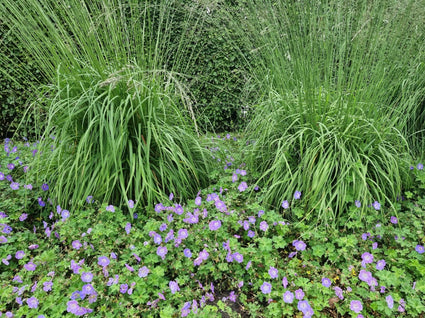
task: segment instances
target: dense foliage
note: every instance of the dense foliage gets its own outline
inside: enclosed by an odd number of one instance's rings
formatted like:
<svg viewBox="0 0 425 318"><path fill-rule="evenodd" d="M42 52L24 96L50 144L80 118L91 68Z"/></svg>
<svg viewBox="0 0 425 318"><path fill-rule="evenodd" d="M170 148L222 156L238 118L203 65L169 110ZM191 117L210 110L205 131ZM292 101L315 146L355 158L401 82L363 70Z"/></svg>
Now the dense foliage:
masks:
<svg viewBox="0 0 425 318"><path fill-rule="evenodd" d="M5 139L0 150L0 316L13 317L180 317L192 316L313 317L423 317L425 313L425 173L423 169L425 77L423 58L425 47L425 0L338 1L334 0L266 1L259 0L161 1L120 0L18 1L0 1L1 33L10 30L0 41L17 44L0 51L0 71L8 81L1 85L38 83L19 97L22 102L34 91L26 116L22 107L10 114L10 98L1 119L13 128L23 118L20 133L37 132L37 138ZM238 129L247 122L243 136L204 134L205 130Z"/></svg>
<svg viewBox="0 0 425 318"><path fill-rule="evenodd" d="M379 214L375 206L367 208L366 223L353 219L336 231L331 229L312 230L304 223L294 223L283 217L281 211L265 209L259 202L268 189L257 188L241 160L240 153L247 146L228 135L222 138L209 138L203 141L211 151L211 177L216 183L202 190L186 204L181 204L171 195L146 213L141 207L133 207L131 200L128 208L133 209L133 217L119 207L88 197L84 208L67 210L65 206L53 206L50 199L51 191L48 184L35 184L26 171L36 154L38 145L6 142L0 156L0 244L1 272L0 312L9 317L69 317L86 315L96 317L154 317L216 316L227 313L231 316L274 317L310 316L378 317L399 316L418 317L425 312L424 244L425 175L422 164L407 169L416 180L414 192L405 193L406 199L395 202L397 218L388 206L381 205ZM306 192L283 198L284 209L302 212ZM358 202L351 202L350 210L358 209Z"/></svg>
<svg viewBox="0 0 425 318"><path fill-rule="evenodd" d="M420 70L424 67L422 53L425 48L425 30L421 18L422 7L415 1L398 2L378 1L371 11L370 1L307 1L269 3L261 1L252 1L249 24L254 31L246 40L257 48L263 67L254 70L268 93L257 107L254 119L249 124L245 132L253 142L247 163L259 174L262 184L271 189L266 198L268 203L278 207L281 199L297 189L305 193L309 208L304 212L320 222L332 224L343 214L348 218L361 216L347 213L347 203L362 196L371 202L375 200L391 204L411 182L404 168L411 154L423 154L424 113L423 109L425 73ZM254 12L262 12L258 17Z"/></svg>
<svg viewBox="0 0 425 318"><path fill-rule="evenodd" d="M12 137L25 114L29 102L33 99L36 92L35 88L39 82L39 73L22 47L24 43L18 42L7 26L0 21L0 56L4 56L0 60L0 138ZM26 127L21 126L21 134L27 135L36 133L33 127L35 125L34 121L40 118L32 114L27 114Z"/></svg>

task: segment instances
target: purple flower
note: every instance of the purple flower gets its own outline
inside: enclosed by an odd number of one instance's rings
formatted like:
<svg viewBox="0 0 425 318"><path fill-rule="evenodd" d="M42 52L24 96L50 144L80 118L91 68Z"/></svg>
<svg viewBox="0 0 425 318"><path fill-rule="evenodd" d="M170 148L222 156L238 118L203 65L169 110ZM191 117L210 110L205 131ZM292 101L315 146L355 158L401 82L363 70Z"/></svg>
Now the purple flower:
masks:
<svg viewBox="0 0 425 318"><path fill-rule="evenodd" d="M125 230L127 234L127 235L131 233L130 232L132 226L130 222L128 222L125 226Z"/></svg>
<svg viewBox="0 0 425 318"><path fill-rule="evenodd" d="M39 303L38 299L34 297L31 297L27 299L27 303L29 308L37 308Z"/></svg>
<svg viewBox="0 0 425 318"><path fill-rule="evenodd" d="M170 240L174 239L174 231L171 229L167 234L164 241L165 241L165 243L169 242Z"/></svg>
<svg viewBox="0 0 425 318"><path fill-rule="evenodd" d="M301 288L295 291L295 297L297 300L301 300L303 299L305 295L302 289Z"/></svg>
<svg viewBox="0 0 425 318"><path fill-rule="evenodd" d="M294 240L292 244L298 252L299 251L304 251L306 249L306 245L303 241L299 240Z"/></svg>
<svg viewBox="0 0 425 318"><path fill-rule="evenodd" d="M232 258L238 262L238 263L242 263L243 261L243 255L237 252L236 252L232 254Z"/></svg>
<svg viewBox="0 0 425 318"><path fill-rule="evenodd" d="M18 250L15 254L15 258L17 259L21 259L25 256L25 252L21 250L19 252Z"/></svg>
<svg viewBox="0 0 425 318"><path fill-rule="evenodd" d="M301 198L301 194L303 194L299 191L295 191L294 195L294 199L296 200Z"/></svg>
<svg viewBox="0 0 425 318"><path fill-rule="evenodd" d="M289 304L293 302L294 298L294 294L290 291L286 291L283 295L283 300L284 302Z"/></svg>
<svg viewBox="0 0 425 318"><path fill-rule="evenodd" d="M179 229L178 234L179 235L177 235L179 239L183 240L187 238L188 237L188 233L187 229Z"/></svg>
<svg viewBox="0 0 425 318"><path fill-rule="evenodd" d="M172 294L174 294L178 291L180 291L180 289L177 282L173 281L170 281L169 283L169 287L171 291Z"/></svg>
<svg viewBox="0 0 425 318"><path fill-rule="evenodd" d="M380 210L381 205L380 204L378 201L374 201L372 204L372 206L373 206L375 210Z"/></svg>
<svg viewBox="0 0 425 318"><path fill-rule="evenodd" d="M134 268L126 263L125 264L126 268L131 272L134 272Z"/></svg>
<svg viewBox="0 0 425 318"><path fill-rule="evenodd" d="M374 258L373 259L373 255L367 252L366 252L364 253L363 253L361 257L362 257L362 261L366 264L372 263Z"/></svg>
<svg viewBox="0 0 425 318"><path fill-rule="evenodd" d="M129 208L132 208L130 209L134 208L134 201L133 200L129 200L128 203Z"/></svg>
<svg viewBox="0 0 425 318"><path fill-rule="evenodd" d="M252 263L251 259L250 262L249 260L245 268L247 270L251 267Z"/></svg>
<svg viewBox="0 0 425 318"><path fill-rule="evenodd" d="M21 222L27 219L28 215L29 214L23 213L22 213L19 218L19 219Z"/></svg>
<svg viewBox="0 0 425 318"><path fill-rule="evenodd" d="M68 210L62 210L61 215L62 219L65 220L68 218L69 218L70 214Z"/></svg>
<svg viewBox="0 0 425 318"><path fill-rule="evenodd" d="M99 258L98 256L98 265L103 266L101 267L105 267L109 265L110 263L110 261L108 257L104 256L100 256Z"/></svg>
<svg viewBox="0 0 425 318"><path fill-rule="evenodd" d="M159 228L160 231L162 232L166 230L167 228L167 224L166 223L162 223Z"/></svg>
<svg viewBox="0 0 425 318"><path fill-rule="evenodd" d="M128 285L126 284L121 284L120 287L120 291L123 295L124 294L126 293L128 289Z"/></svg>
<svg viewBox="0 0 425 318"><path fill-rule="evenodd" d="M84 282L89 283L91 282L93 278L93 274L89 272L83 272L81 275L81 280Z"/></svg>
<svg viewBox="0 0 425 318"><path fill-rule="evenodd" d="M168 250L166 246L159 246L157 249L157 255L161 257L162 259L163 260L164 260L166 255L168 252Z"/></svg>
<svg viewBox="0 0 425 318"><path fill-rule="evenodd" d="M188 258L191 258L192 256L191 250L187 248L185 249L184 250L184 256Z"/></svg>
<svg viewBox="0 0 425 318"><path fill-rule="evenodd" d="M241 182L239 186L238 185L238 190L241 192L245 191L248 187L247 183L245 182Z"/></svg>
<svg viewBox="0 0 425 318"><path fill-rule="evenodd" d="M48 191L49 189L49 188L48 184L44 183L43 183L41 187L43 191Z"/></svg>
<svg viewBox="0 0 425 318"><path fill-rule="evenodd" d="M219 210L221 212L227 212L227 207L223 201L219 200L217 200L216 202L215 200L215 205L218 211Z"/></svg>
<svg viewBox="0 0 425 318"><path fill-rule="evenodd" d="M138 276L141 278L147 277L150 271L146 266L144 266L138 270Z"/></svg>
<svg viewBox="0 0 425 318"><path fill-rule="evenodd" d="M77 250L79 250L82 246L81 242L78 240L74 240L72 243L72 247Z"/></svg>
<svg viewBox="0 0 425 318"><path fill-rule="evenodd" d="M172 201L174 197L174 194L172 193L170 193L169 198L170 201Z"/></svg>
<svg viewBox="0 0 425 318"><path fill-rule="evenodd" d="M67 302L67 312L73 313L75 314L80 307L79 306L77 301L76 300L72 300Z"/></svg>
<svg viewBox="0 0 425 318"><path fill-rule="evenodd" d="M297 305L298 310L304 313L310 308L310 306L307 300L303 301L299 301Z"/></svg>
<svg viewBox="0 0 425 318"><path fill-rule="evenodd" d="M418 163L417 165L417 169L419 170L423 170L423 166L424 167L422 163Z"/></svg>
<svg viewBox="0 0 425 318"><path fill-rule="evenodd" d="M398 222L398 221L397 217L393 216L391 216L390 221L392 224L397 224Z"/></svg>
<svg viewBox="0 0 425 318"><path fill-rule="evenodd" d="M283 276L282 283L283 287L286 289L288 285L288 281L286 275L284 278Z"/></svg>
<svg viewBox="0 0 425 318"><path fill-rule="evenodd" d="M153 234L154 242L154 243L159 244L161 244L162 240L162 238L159 234L155 233ZM169 239L168 238L166 242L168 242Z"/></svg>
<svg viewBox="0 0 425 318"><path fill-rule="evenodd" d="M289 207L289 202L286 200L283 201L281 206L283 207L281 208L288 209Z"/></svg>
<svg viewBox="0 0 425 318"><path fill-rule="evenodd" d="M52 290L53 282L51 281L46 281L48 282L44 282L43 285L43 289L46 293L47 292Z"/></svg>
<svg viewBox="0 0 425 318"><path fill-rule="evenodd" d="M260 229L263 231L267 231L268 227L269 227L266 221L262 221L260 224Z"/></svg>
<svg viewBox="0 0 425 318"><path fill-rule="evenodd" d="M361 206L361 202L359 200L355 200L355 206L358 208L362 207Z"/></svg>
<svg viewBox="0 0 425 318"><path fill-rule="evenodd" d="M175 213L178 215L182 215L184 212L184 210L182 206L178 204L176 204L175 209Z"/></svg>
<svg viewBox="0 0 425 318"><path fill-rule="evenodd" d="M322 278L322 284L323 286L328 288L329 287L331 286L331 280L328 278Z"/></svg>
<svg viewBox="0 0 425 318"><path fill-rule="evenodd" d="M425 251L425 249L423 245L417 245L415 248L416 252L420 253L418 254L423 254Z"/></svg>
<svg viewBox="0 0 425 318"><path fill-rule="evenodd" d="M93 303L97 301L97 294L95 290L93 293L89 295L88 299L89 303Z"/></svg>
<svg viewBox="0 0 425 318"><path fill-rule="evenodd" d="M3 226L3 228L2 232L6 234L7 234L11 233L13 229L9 225L5 224L0 224L0 226Z"/></svg>
<svg viewBox="0 0 425 318"><path fill-rule="evenodd" d="M255 232L251 230L249 230L247 234L249 236L247 237L253 238L255 236Z"/></svg>
<svg viewBox="0 0 425 318"><path fill-rule="evenodd" d="M371 283L373 277L372 276L371 272L367 271L362 269L362 271L361 269L358 276L360 280L365 282L369 284L370 284L370 281Z"/></svg>
<svg viewBox="0 0 425 318"><path fill-rule="evenodd" d="M243 223L243 227L245 231L249 230L250 224L249 222L245 220Z"/></svg>
<svg viewBox="0 0 425 318"><path fill-rule="evenodd" d="M379 260L376 265L376 269L379 270L383 270L386 264L385 260Z"/></svg>
<svg viewBox="0 0 425 318"><path fill-rule="evenodd" d="M9 262L8 261L13 257L10 255L11 254L7 255L6 259L2 259L2 261L5 265L9 265Z"/></svg>
<svg viewBox="0 0 425 318"><path fill-rule="evenodd" d="M372 245L372 249L374 250L378 248L378 243L376 242L375 241Z"/></svg>
<svg viewBox="0 0 425 318"><path fill-rule="evenodd" d="M36 265L31 261L29 262L28 263L24 265L24 268L29 271L35 271L35 270L37 266L38 265Z"/></svg>
<svg viewBox="0 0 425 318"><path fill-rule="evenodd" d="M115 209L113 205L109 205L106 207L106 211L113 212L115 212Z"/></svg>
<svg viewBox="0 0 425 318"><path fill-rule="evenodd" d="M354 300L350 302L350 309L356 313L360 313L361 310L362 312L363 307L361 301L357 300Z"/></svg>
<svg viewBox="0 0 425 318"><path fill-rule="evenodd" d="M0 235L0 243L2 243L3 244L8 242L7 238L6 237L2 235L1 237Z"/></svg>
<svg viewBox="0 0 425 318"><path fill-rule="evenodd" d="M394 301L391 295L389 295L386 297L386 301L389 309L393 309L394 303Z"/></svg>
<svg viewBox="0 0 425 318"><path fill-rule="evenodd" d="M82 292L87 295L91 295L91 294L95 293L95 291L94 287L90 284L85 284L82 288Z"/></svg>
<svg viewBox="0 0 425 318"><path fill-rule="evenodd" d="M296 256L297 254L297 252L291 252L290 254L289 252L288 258L292 258Z"/></svg>
<svg viewBox="0 0 425 318"><path fill-rule="evenodd" d="M278 270L275 268L271 266L270 267L268 272L271 278L273 279L278 278Z"/></svg>
<svg viewBox="0 0 425 318"><path fill-rule="evenodd" d="M269 294L271 292L271 288L272 288L271 284L267 282L263 282L262 286L260 287L263 294Z"/></svg>
<svg viewBox="0 0 425 318"><path fill-rule="evenodd" d="M215 231L219 229L221 226L221 221L219 220L214 220L209 223L209 228L211 231Z"/></svg>
<svg viewBox="0 0 425 318"><path fill-rule="evenodd" d="M209 256L209 252L208 254L207 250L203 249L199 254L199 258L201 258L203 260L207 260Z"/></svg>
<svg viewBox="0 0 425 318"><path fill-rule="evenodd" d="M159 203L155 205L155 210L158 214L159 213L166 208L164 206L162 203Z"/></svg>
<svg viewBox="0 0 425 318"><path fill-rule="evenodd" d="M198 195L195 199L195 205L200 206L202 202L202 198L199 196Z"/></svg>
<svg viewBox="0 0 425 318"><path fill-rule="evenodd" d="M19 183L15 182L13 182L10 184L10 188L13 190L18 190L19 188Z"/></svg>

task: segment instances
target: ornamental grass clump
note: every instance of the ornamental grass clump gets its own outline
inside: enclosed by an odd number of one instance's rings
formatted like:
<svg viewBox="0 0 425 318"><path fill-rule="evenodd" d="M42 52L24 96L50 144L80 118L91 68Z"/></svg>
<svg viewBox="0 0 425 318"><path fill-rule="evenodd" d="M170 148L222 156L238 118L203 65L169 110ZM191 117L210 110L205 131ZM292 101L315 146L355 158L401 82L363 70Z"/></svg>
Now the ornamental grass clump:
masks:
<svg viewBox="0 0 425 318"><path fill-rule="evenodd" d="M254 118L245 132L252 144L246 163L257 171L262 185L270 188L265 198L268 203L278 206L298 189L305 194L304 201L307 205L304 216L315 210L313 220L325 223L334 223L337 217L347 213L347 205L357 199L366 203L358 210L361 214L366 206L376 200L384 204L391 204L409 183L405 170L409 154L424 152L420 137L422 125L425 76L422 70L424 40L422 7L415 1L396 2L380 1L372 4L368 1L306 1L270 3L252 0L248 7L245 21L239 24L239 30L246 34L246 43L263 66L253 69L265 93L255 110ZM351 217L363 217L357 213L349 213Z"/></svg>
<svg viewBox="0 0 425 318"><path fill-rule="evenodd" d="M80 81L81 94L73 95L75 80L65 81L52 88L48 114L48 120L42 145L44 152L39 158L37 168L52 179L52 195L61 205L83 201L90 195L101 201L107 201L118 205L127 203L130 198L147 205L165 197L165 193L174 192L183 198L195 193L207 180L207 170L205 151L200 145L193 124L180 108L174 94L175 84L170 73L156 72L145 72L136 66L129 66L105 80L95 73L89 74ZM50 135L55 136L54 140L50 139Z"/></svg>
<svg viewBox="0 0 425 318"><path fill-rule="evenodd" d="M200 21L192 19L191 9L184 12L177 11L174 1L160 1L153 4L134 0L124 1L85 1L73 0L65 2L24 0L19 2L5 1L0 4L0 15L5 24L11 25L18 40L24 43L28 54L40 73L50 84L38 89L40 98L33 102L29 111L39 112L45 119L39 148L41 154L31 171L41 178L51 186L51 199L64 207L82 202L90 195L102 202L109 202L116 205L126 204L131 198L135 204L150 205L164 198L166 193L173 192L179 197L186 198L207 184L207 168L204 151L198 141L196 122L188 90L183 83L184 75L175 73L174 69L189 69L192 56L182 56L185 43L189 43L196 26ZM169 38L177 36L173 29L175 20L183 26L178 32L179 40Z"/></svg>

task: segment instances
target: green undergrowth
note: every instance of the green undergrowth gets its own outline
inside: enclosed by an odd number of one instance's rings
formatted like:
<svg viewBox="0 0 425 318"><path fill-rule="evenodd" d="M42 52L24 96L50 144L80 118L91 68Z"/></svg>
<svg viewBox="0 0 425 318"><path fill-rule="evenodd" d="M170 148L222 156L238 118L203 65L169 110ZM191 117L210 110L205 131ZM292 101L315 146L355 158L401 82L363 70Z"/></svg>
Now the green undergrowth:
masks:
<svg viewBox="0 0 425 318"><path fill-rule="evenodd" d="M202 137L202 144L209 149L210 177L213 183L184 204L171 195L148 210L130 203L118 207L90 196L79 210L51 204L49 184L36 184L24 167L33 160L38 144L6 143L0 158L0 231L0 285L0 312L5 315L43 317L72 317L76 315L91 317L197 317L217 316L226 313L232 317L301 317L333 317L337 315L344 317L384 317L393 316L420 317L425 312L424 245L425 175L420 164L414 162L412 168L406 167L416 184L394 204L397 217L389 206L382 204L379 211L374 207L367 207L365 219L342 220L338 228L320 227L290 217L304 211L306 194L281 199L287 201L287 208L267 209L262 204L262 198L268 189L258 187L251 173L244 164L242 153L247 146L238 136L223 135ZM349 211L358 209L353 201ZM362 306L353 306L358 300Z"/></svg>

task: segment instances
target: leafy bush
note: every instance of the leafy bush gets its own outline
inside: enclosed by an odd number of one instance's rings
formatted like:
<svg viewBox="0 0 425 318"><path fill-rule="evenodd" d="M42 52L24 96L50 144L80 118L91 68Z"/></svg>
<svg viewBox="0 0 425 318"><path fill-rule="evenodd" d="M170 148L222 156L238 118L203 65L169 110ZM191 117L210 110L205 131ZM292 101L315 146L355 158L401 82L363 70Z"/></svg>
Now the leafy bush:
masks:
<svg viewBox="0 0 425 318"><path fill-rule="evenodd" d="M244 148L241 142L225 137L208 140L213 158L210 164L219 174L218 183L200 191L195 199L182 206L169 198L159 203L146 215L141 207L134 207L134 218L119 207L90 200L80 209L66 210L59 206L53 207L49 200L51 190L40 184L32 183L24 168L33 158L37 145L7 143L0 155L0 190L0 241L1 275L0 312L21 316L69 317L80 315L113 317L162 316L217 316L225 312L233 316L276 317L299 315L329 316L344 315L357 317L357 311L365 316L395 316L399 311L410 317L420 317L425 311L424 295L425 289L423 260L425 201L423 196L424 174L420 164L411 172L417 179L415 196L421 194L416 202L411 200L395 202L398 218L383 206L385 217L370 207L364 224L358 220L349 221L344 230L310 230L304 223L291 224L276 210L263 209L258 200L267 189L259 189L251 182L250 171L239 164L235 150ZM300 209L303 198L289 201L289 209ZM258 197L250 195L251 188L257 189Z"/></svg>
<svg viewBox="0 0 425 318"><path fill-rule="evenodd" d="M6 73L0 71L0 138L12 137L19 125L26 112L27 104L31 101L34 96L39 79L33 78L39 76L39 73L29 59L27 55L23 53L22 44L16 40L6 26L0 21L0 70L7 70ZM25 127L21 127L21 135L30 136L35 136L37 132L33 128L35 120L40 120L36 114L29 114L27 115L29 125Z"/></svg>
<svg viewBox="0 0 425 318"><path fill-rule="evenodd" d="M204 131L237 131L246 125L249 116L242 111L252 105L258 92L254 90L254 83L248 67L248 63L254 63L247 49L243 44L243 38L231 28L233 22L229 19L235 19L242 22L244 18L242 9L245 5L245 1L239 1L235 3L231 1L215 0L206 3L200 2L193 14L203 21L198 27L194 35L193 42L185 45L185 56L193 56L194 62L190 70L182 69L183 73L192 75L188 78L187 84L194 98L198 122ZM187 4L192 1L181 1L182 7L188 10L194 4ZM173 29L173 32L178 32L178 29ZM244 57L240 54L245 53Z"/></svg>

